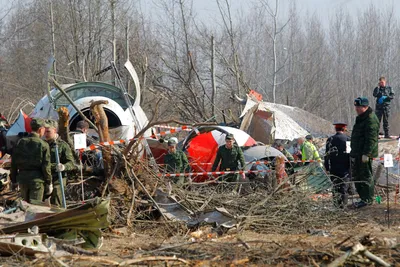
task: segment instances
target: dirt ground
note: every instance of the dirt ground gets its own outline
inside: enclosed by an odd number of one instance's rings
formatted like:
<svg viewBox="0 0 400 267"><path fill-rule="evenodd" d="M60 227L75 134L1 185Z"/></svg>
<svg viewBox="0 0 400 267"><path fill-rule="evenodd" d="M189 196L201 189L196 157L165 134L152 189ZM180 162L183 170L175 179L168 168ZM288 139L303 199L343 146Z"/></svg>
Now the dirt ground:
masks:
<svg viewBox="0 0 400 267"><path fill-rule="evenodd" d="M134 221L132 227L110 228L104 232L104 243L99 252L92 255L73 255L60 257L42 256L31 258L20 256L1 258L1 266L127 266L135 265L146 266L280 266L325 266L338 258L359 242L375 255L394 266L400 265L400 252L397 247L400 242L400 204L390 203L390 229L387 222L387 207L385 203L375 204L360 209L335 210L343 220L331 222L327 217L324 225L317 222L320 227L314 228L308 224L289 231L261 231L253 229L237 227L225 231L208 225L203 225L195 229L188 229L185 224L178 222L166 222L161 219L145 221ZM378 266L363 256L356 255L347 260L345 266ZM322 205L329 207L330 200L323 200Z"/></svg>
<svg viewBox="0 0 400 267"><path fill-rule="evenodd" d="M368 248L383 259L392 264L400 264L400 255L396 249L389 248L400 243L400 204L390 206L390 228L388 228L387 219L386 204L375 204L359 210L350 209L346 211L352 220L343 221L339 224L321 229L311 229L307 232L292 234L263 234L250 230L239 231L233 228L222 234L213 233L207 225L195 231L183 231L182 228L172 224L168 229L154 222L148 224L142 223L136 227L130 232L125 229L117 229L106 235L101 251L109 256L106 257L119 262L129 258L143 258L142 264L154 264L164 262L196 266L218 266L222 264L235 265L275 265L287 266L303 264L319 266L330 262L344 253L340 249L350 248L357 242L368 236ZM160 261L149 261L149 256L158 257L167 257ZM370 264L372 263L360 258L359 264Z"/></svg>

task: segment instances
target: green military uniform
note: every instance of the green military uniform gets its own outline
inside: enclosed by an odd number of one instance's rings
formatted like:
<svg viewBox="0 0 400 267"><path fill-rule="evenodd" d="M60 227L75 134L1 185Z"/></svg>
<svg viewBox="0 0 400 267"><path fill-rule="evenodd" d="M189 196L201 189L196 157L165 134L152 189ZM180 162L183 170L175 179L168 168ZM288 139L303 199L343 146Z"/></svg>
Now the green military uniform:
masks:
<svg viewBox="0 0 400 267"><path fill-rule="evenodd" d="M180 151L177 150L176 152L172 153L169 152L165 155L164 160L164 164L165 162L167 172L172 173L181 173L188 172L189 170L189 165L188 160L184 152ZM182 185L184 182L184 176L176 176L178 177L174 177L174 182L179 185Z"/></svg>
<svg viewBox="0 0 400 267"><path fill-rule="evenodd" d="M371 108L372 107L368 107L367 111L356 117L356 121L351 136L351 149L350 156L352 159L352 175L358 193L362 201L369 203L373 203L374 191L374 182L372 174L372 158L377 157L378 153L379 120ZM368 156L369 159L365 162L362 161L362 155ZM368 105L368 99L366 103L365 98L360 98L362 102L360 103Z"/></svg>
<svg viewBox="0 0 400 267"><path fill-rule="evenodd" d="M37 201L42 201L44 193L45 185L51 185L50 156L50 150L48 144L40 138L39 134L35 133L31 133L28 137L25 137L20 140L17 145L12 156L11 169L10 175L12 183L18 183L20 188L21 195L24 200L28 202ZM32 130L35 131L44 126L44 122L40 119L32 119L31 124Z"/></svg>
<svg viewBox="0 0 400 267"><path fill-rule="evenodd" d="M220 171L235 171L239 169L239 163L238 165L239 161L243 170L245 163L244 157L242 149L238 146L237 145L233 145L232 149L229 149L224 145L218 148L217 154L214 163L212 167L212 171L215 171L217 168L219 163L221 162L220 167ZM233 174L235 175L227 175L226 177L226 181L231 182L236 182L238 179L238 175Z"/></svg>
<svg viewBox="0 0 400 267"><path fill-rule="evenodd" d="M70 171L75 169L76 167L74 163L74 157L69 145L59 137L55 140L48 141L50 149L51 166L52 180L54 188L50 199L51 204L61 206L62 204L62 197L61 186L59 182L58 174L56 171L57 162L56 164L56 143L58 147L59 157L60 163L65 166L65 170L62 172L64 189L66 188L66 183L67 177L66 172Z"/></svg>
<svg viewBox="0 0 400 267"><path fill-rule="evenodd" d="M294 161L294 159L293 155L284 148L283 149L282 151L281 151L284 156L290 161Z"/></svg>

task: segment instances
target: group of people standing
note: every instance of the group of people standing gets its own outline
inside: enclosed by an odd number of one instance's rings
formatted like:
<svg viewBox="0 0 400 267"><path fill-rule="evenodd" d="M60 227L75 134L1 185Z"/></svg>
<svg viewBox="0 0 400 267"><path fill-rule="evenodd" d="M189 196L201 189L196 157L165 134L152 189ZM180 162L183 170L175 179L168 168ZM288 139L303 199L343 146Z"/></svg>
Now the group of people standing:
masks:
<svg viewBox="0 0 400 267"><path fill-rule="evenodd" d="M372 171L372 160L378 156L378 146L379 128L380 124L378 118L369 105L368 99L364 97L360 97L354 100L355 109L357 113L356 121L353 127L351 138L345 135L346 124L335 124L336 134L328 139L326 145L325 166L326 170L331 176L332 181L334 185L334 200L336 205L343 207L347 205L348 193L351 177L361 201L354 203L356 208L360 208L372 204L374 197L374 181ZM346 144L350 141L351 147L349 154L346 148Z"/></svg>
<svg viewBox="0 0 400 267"><path fill-rule="evenodd" d="M384 138L389 138L389 128L390 102L394 96L392 88L386 85L386 79L380 76L378 87L375 88L373 94L376 99L376 108L375 113L369 105L369 100L365 97L359 97L354 100L354 104L357 115L355 123L352 130L351 139L346 133L347 124L343 123L334 123L336 134L328 138L326 145L326 153L324 159L324 166L334 185L333 190L333 196L335 205L342 208L347 205L349 188L353 189L350 179L354 182L355 188L361 200L353 204L357 209L368 205L372 203L374 199L374 182L372 170L372 160L378 156L378 143L380 123L383 119ZM212 169L214 172L218 167L222 171L234 171L243 169L245 164L242 149L235 145L233 136L228 134L226 137L226 144L219 147ZM310 134L305 137L298 139L299 150L298 159L306 161L315 161L322 165L321 159ZM176 147L171 149L165 157L168 171L177 171L184 172L189 166L186 156L183 152L176 152ZM275 147L285 155L289 161L293 161L294 157L284 147L282 143L276 143ZM236 176L230 175L228 181L237 181ZM350 154L347 150L350 141ZM174 142L171 146L177 146Z"/></svg>
<svg viewBox="0 0 400 267"><path fill-rule="evenodd" d="M389 129L390 103L394 96L392 89L386 85L385 77L380 77L378 87L374 89L373 95L377 98L375 114L370 106L367 98L361 97L355 99L354 104L357 115L350 139L345 133L347 124L341 123L335 123L336 134L327 139L324 165L327 172L331 175L334 186L334 197L336 206L343 207L347 205L349 181L351 176L361 200L354 205L358 208L373 203L374 191L374 182L372 172L372 159L378 156L378 139L380 122L383 118L383 126L385 137L389 137ZM19 187L23 199L29 202L39 201L40 202L49 197L52 204L60 206L62 199L58 173L62 173L62 181L65 187L67 173L76 169L74 155L68 143L61 139L57 133L58 126L56 121L33 118L31 124L32 133L20 140L13 152L10 177L14 188ZM245 165L244 156L241 148L235 144L234 136L226 133L225 144L219 147L211 170L230 171L244 170ZM171 138L168 142L168 151L164 159L167 172L188 172L190 168L188 160L185 154L177 149L177 139ZM302 160L310 160L321 161L317 149L312 142L313 136L309 135L298 140L300 147ZM88 122L82 121L77 124L77 132L86 133L89 127ZM285 150L282 144L277 144L276 148L282 152L290 161L294 160L293 156ZM238 180L238 175L227 175L226 180L233 183ZM184 184L184 177L176 177L174 182L180 185ZM346 144L351 140L351 151L347 154Z"/></svg>
<svg viewBox="0 0 400 267"><path fill-rule="evenodd" d="M22 198L29 203L41 202L46 199L50 198L50 203L57 206L62 206L62 195L61 186L58 173L61 173L62 181L65 189L67 181L67 174L72 171L77 169L78 165L75 162L75 157L69 144L58 135L58 123L53 120L46 120L39 118L33 118L30 123L32 131L28 136L20 139L13 151L11 165L10 177L14 189L19 188ZM76 133L86 133L89 127L88 123L84 121L80 121L77 125Z"/></svg>
<svg viewBox="0 0 400 267"><path fill-rule="evenodd" d="M219 166L219 171L234 171L243 170L245 166L244 154L241 148L235 143L234 136L231 134L226 134L225 139L225 145L223 145L218 148L214 162L212 166L212 171L216 171ZM185 153L177 149L177 140L171 138L168 142L168 151L164 158L165 168L167 172L174 173L181 173L188 172L190 169L189 163ZM230 182L234 182L238 181L238 175L233 174L229 174L224 177L224 181ZM173 183L174 182L178 185L183 185L185 181L184 176L174 177Z"/></svg>
<svg viewBox="0 0 400 267"><path fill-rule="evenodd" d="M375 186L373 177L372 166L373 158L378 157L378 144L380 123L383 119L384 138L390 138L389 131L390 102L393 98L394 94L391 87L387 86L385 77L380 77L378 87L375 88L373 94L376 99L376 108L375 113L369 105L369 100L365 97L359 97L354 100L354 104L357 115L350 139L345 133L347 124L341 123L335 124L336 134L328 139L326 145L325 166L326 170L331 176L332 181L334 185L334 201L337 206L342 207L346 206L348 201L348 195L351 177L361 201L354 203L355 208L360 208L372 204L374 200L374 190ZM350 153L347 154L346 143L350 141L351 147Z"/></svg>

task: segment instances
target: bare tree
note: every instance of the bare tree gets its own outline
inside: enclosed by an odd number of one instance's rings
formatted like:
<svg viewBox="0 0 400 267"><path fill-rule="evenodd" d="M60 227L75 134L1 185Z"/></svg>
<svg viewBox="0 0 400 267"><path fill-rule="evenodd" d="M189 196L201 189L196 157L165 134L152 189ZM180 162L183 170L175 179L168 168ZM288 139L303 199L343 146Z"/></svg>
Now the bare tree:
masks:
<svg viewBox="0 0 400 267"><path fill-rule="evenodd" d="M267 29L266 31L271 40L272 44L272 78L269 82L272 87L272 99L274 104L276 101L276 87L284 83L287 79L287 77L282 80L278 82L277 78L280 71L284 68L286 63L287 56L283 63L279 64L278 59L278 47L277 49L278 39L279 35L281 35L288 24L290 20L290 18L285 21L282 25L279 25L279 10L280 0L275 0L274 6L270 5L269 0L261 0L263 6L268 14L272 20L272 26L270 30ZM281 49L287 49L286 47Z"/></svg>

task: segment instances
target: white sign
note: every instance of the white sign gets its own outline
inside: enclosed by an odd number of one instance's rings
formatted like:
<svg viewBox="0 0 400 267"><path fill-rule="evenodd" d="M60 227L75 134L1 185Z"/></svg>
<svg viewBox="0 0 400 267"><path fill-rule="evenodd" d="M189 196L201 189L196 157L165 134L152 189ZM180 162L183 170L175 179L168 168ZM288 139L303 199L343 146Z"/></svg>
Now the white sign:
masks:
<svg viewBox="0 0 400 267"><path fill-rule="evenodd" d="M346 153L350 153L351 151L351 141L346 141Z"/></svg>
<svg viewBox="0 0 400 267"><path fill-rule="evenodd" d="M87 147L86 142L86 134L82 133L83 134L75 134L74 137L74 148L75 150L79 149L83 149Z"/></svg>
<svg viewBox="0 0 400 267"><path fill-rule="evenodd" d="M387 168L393 167L393 158L392 154L384 154L384 167Z"/></svg>
<svg viewBox="0 0 400 267"><path fill-rule="evenodd" d="M399 137L398 146L400 149L400 139Z"/></svg>

